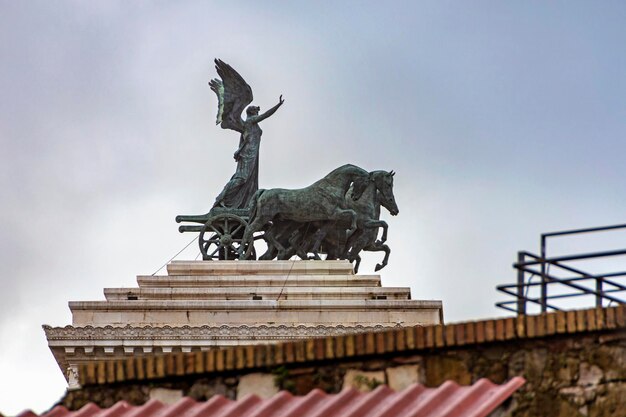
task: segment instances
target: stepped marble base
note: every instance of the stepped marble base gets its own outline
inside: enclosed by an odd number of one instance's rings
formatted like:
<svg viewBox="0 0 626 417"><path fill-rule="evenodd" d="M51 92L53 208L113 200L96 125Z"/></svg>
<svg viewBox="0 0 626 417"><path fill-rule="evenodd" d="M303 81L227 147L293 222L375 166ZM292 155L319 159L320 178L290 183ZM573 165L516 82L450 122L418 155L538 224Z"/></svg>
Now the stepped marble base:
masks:
<svg viewBox="0 0 626 417"><path fill-rule="evenodd" d="M44 326L49 346L71 387L76 386L76 371L78 364L103 359L172 352L188 352L232 345L271 343L284 340L383 330L390 327L435 324L442 322L442 302L411 300L409 287L381 287L380 275L354 275L351 264L346 261L176 261L168 264L166 276L137 276L139 288L109 288L104 290L106 301L69 302L73 318L71 326L59 327Z"/></svg>

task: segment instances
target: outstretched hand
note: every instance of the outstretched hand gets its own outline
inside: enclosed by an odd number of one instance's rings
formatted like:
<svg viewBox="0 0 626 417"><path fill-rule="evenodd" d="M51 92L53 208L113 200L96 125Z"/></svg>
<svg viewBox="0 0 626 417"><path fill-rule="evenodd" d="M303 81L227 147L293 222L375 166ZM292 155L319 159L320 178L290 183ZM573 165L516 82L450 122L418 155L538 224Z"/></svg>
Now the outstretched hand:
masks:
<svg viewBox="0 0 626 417"><path fill-rule="evenodd" d="M284 102L284 98L283 100L282 95L280 95L279 100L279 105L282 105Z"/></svg>

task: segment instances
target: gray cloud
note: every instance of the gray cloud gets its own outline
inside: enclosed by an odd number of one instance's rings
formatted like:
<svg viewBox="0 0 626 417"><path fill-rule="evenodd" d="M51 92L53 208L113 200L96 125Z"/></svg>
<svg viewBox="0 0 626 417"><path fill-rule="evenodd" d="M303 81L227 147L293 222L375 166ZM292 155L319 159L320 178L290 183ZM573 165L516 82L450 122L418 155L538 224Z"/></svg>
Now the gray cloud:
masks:
<svg viewBox="0 0 626 417"><path fill-rule="evenodd" d="M626 92L623 44L626 7L621 4L605 5L483 2L468 7L450 3L393 2L383 7L377 3L237 2L134 3L108 2L1 2L0 9L0 205L2 212L0 231L0 374L15 375L11 383L0 382L2 412L12 414L27 406L42 410L61 394L64 385L39 326L43 323L62 325L70 322L67 300L102 299L102 287L134 286L134 275L153 272L192 238L176 233L175 214L205 212L235 167L231 158L238 136L214 126L215 100L206 83L213 74L212 59L219 56L239 70L254 89L256 103L267 109L284 93L287 102L276 116L264 123L260 179L262 187L302 187L348 161L370 169L396 169L396 195L402 213L390 221L391 264L382 273L384 285L411 285L414 298L443 299L447 321L497 315L495 285L514 279L511 265L518 249L535 249L539 233L544 231L623 222ZM18 384L33 385L41 398L19 398ZM373 269L377 256L366 256L365 269ZM20 367L28 356L29 368ZM184 254L195 258L194 248Z"/></svg>

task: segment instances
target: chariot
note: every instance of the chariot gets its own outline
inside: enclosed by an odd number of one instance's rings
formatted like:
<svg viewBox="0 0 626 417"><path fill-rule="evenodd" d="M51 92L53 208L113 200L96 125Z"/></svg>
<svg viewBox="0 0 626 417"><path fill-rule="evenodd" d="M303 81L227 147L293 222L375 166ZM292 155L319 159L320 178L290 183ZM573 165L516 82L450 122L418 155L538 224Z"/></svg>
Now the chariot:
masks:
<svg viewBox="0 0 626 417"><path fill-rule="evenodd" d="M179 215L175 218L177 223L196 223L179 225L179 233L188 232L199 233L198 243L203 260L232 260L239 259L241 253L249 253L248 259L256 259L256 253L253 243L262 236L255 236L251 243L243 243L244 233L249 221L249 210L221 207L215 207L207 213L202 215ZM252 246L248 252L248 245Z"/></svg>

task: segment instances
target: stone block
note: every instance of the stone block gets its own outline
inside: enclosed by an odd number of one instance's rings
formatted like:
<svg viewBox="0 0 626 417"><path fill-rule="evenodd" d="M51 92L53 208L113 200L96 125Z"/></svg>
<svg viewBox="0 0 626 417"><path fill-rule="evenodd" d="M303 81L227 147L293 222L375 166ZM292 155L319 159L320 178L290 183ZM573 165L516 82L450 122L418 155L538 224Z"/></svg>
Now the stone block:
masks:
<svg viewBox="0 0 626 417"><path fill-rule="evenodd" d="M405 366L391 367L386 369L385 371L387 378L387 385L392 389L396 391L400 391L411 385L419 382L419 365L403 365Z"/></svg>
<svg viewBox="0 0 626 417"><path fill-rule="evenodd" d="M595 365L591 365L585 361L580 364L579 372L578 385L584 387L591 386L595 386L599 384L603 376L603 372L599 367Z"/></svg>
<svg viewBox="0 0 626 417"><path fill-rule="evenodd" d="M366 392L375 389L377 386L385 383L385 371L371 371L369 372L356 369L349 369L344 376L343 389L350 388L354 388L360 391Z"/></svg>
<svg viewBox="0 0 626 417"><path fill-rule="evenodd" d="M181 390L161 388L152 388L149 392L149 397L152 401L152 399L157 400L164 404L174 404L180 400L183 396L183 391Z"/></svg>
<svg viewBox="0 0 626 417"><path fill-rule="evenodd" d="M215 395L220 395L227 396L227 387L221 379L210 379L201 379L195 382L189 390L186 395L198 401L205 401L209 399Z"/></svg>
<svg viewBox="0 0 626 417"><path fill-rule="evenodd" d="M571 403L579 407L583 406L586 402L583 388L575 386L573 387L567 387L559 389L559 394L565 398Z"/></svg>
<svg viewBox="0 0 626 417"><path fill-rule="evenodd" d="M609 382L626 380L626 346L612 345L603 345L594 350L592 358L592 362L605 371L605 381Z"/></svg>
<svg viewBox="0 0 626 417"><path fill-rule="evenodd" d="M570 357L563 360L560 367L557 371L556 375L559 381L564 384L569 385L575 380L579 370L579 360L576 358L572 358Z"/></svg>
<svg viewBox="0 0 626 417"><path fill-rule="evenodd" d="M239 382L237 386L237 391L236 398L240 399L250 394L254 394L264 399L269 398L279 392L279 390L275 383L275 375L264 373L251 373L243 376L239 378Z"/></svg>
<svg viewBox="0 0 626 417"><path fill-rule="evenodd" d="M595 402L589 405L589 411L588 415L591 417L615 417L624 415L624 410L626 410L626 382L620 382L618 383L611 383L607 384L607 392L598 396Z"/></svg>
<svg viewBox="0 0 626 417"><path fill-rule="evenodd" d="M425 361L425 365L426 385L431 386L438 386L451 379L461 385L469 385L472 381L472 376L467 367L467 364L461 359L449 356L428 356Z"/></svg>
<svg viewBox="0 0 626 417"><path fill-rule="evenodd" d="M525 351L525 357L524 361L525 365L527 379L532 380L542 380L548 357L548 351L544 348L540 348L538 349L534 349L529 351Z"/></svg>

